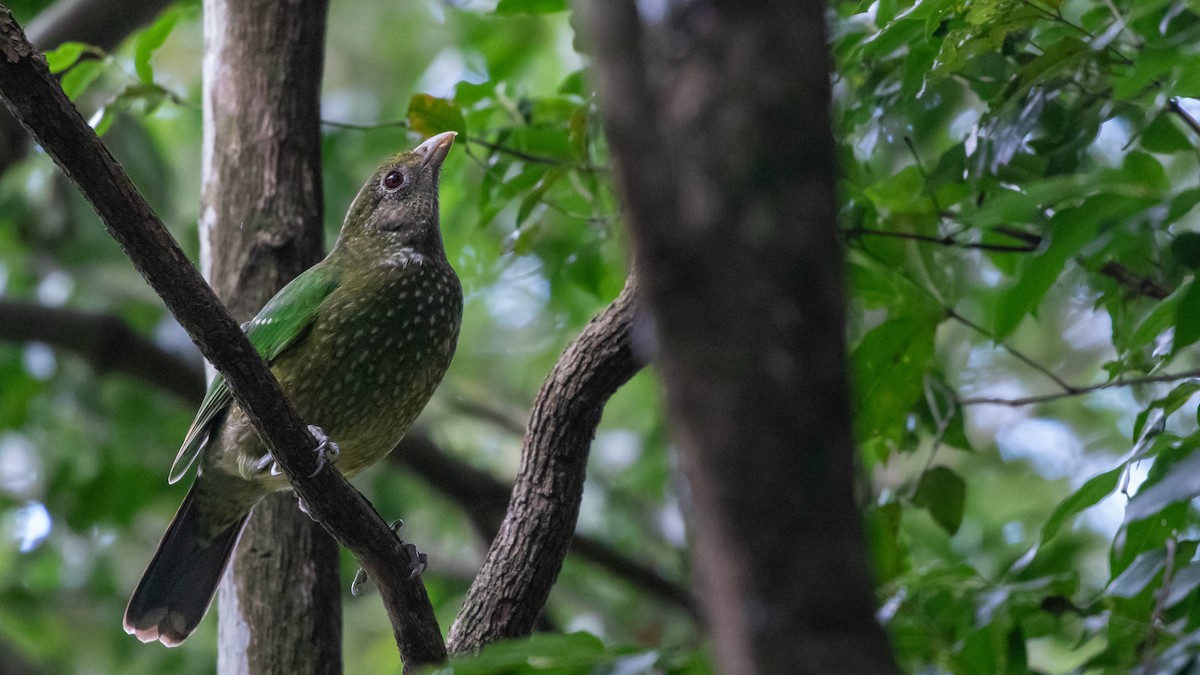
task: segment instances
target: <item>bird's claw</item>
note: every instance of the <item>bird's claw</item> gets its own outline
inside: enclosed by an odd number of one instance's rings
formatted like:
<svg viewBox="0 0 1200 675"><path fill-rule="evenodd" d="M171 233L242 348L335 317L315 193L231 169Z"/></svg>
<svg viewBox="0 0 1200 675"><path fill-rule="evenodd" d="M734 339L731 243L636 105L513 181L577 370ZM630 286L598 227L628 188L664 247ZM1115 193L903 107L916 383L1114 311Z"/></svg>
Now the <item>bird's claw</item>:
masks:
<svg viewBox="0 0 1200 675"><path fill-rule="evenodd" d="M410 573L406 580L411 580L417 578L428 568L428 555L418 550L415 545L401 541L401 546L408 554L411 561ZM351 584L351 592L355 597L362 595L370 581L369 575L363 568L359 568L354 577ZM404 525L403 520L396 520L390 526L391 530L398 535L399 531Z"/></svg>
<svg viewBox="0 0 1200 675"><path fill-rule="evenodd" d="M328 465L336 460L340 454L340 448L337 443L329 439L327 435L321 427L314 425L308 425L308 429L317 442L314 452L317 458L317 468L309 475L310 479L320 474ZM271 453L267 452L255 462L254 467L256 472L260 473L269 468L269 474L273 477L282 475L282 471Z"/></svg>
<svg viewBox="0 0 1200 675"><path fill-rule="evenodd" d="M412 580L420 576L428 568L428 555L423 552L419 551L415 545L408 543L402 543L405 549L409 554L411 562L410 573L408 580Z"/></svg>
<svg viewBox="0 0 1200 675"><path fill-rule="evenodd" d="M282 474L278 464L274 459L270 452L267 452L255 462L254 467L256 473L261 473L269 467L269 474L273 477L278 476Z"/></svg>
<svg viewBox="0 0 1200 675"><path fill-rule="evenodd" d="M335 461L340 454L340 448L337 443L329 439L327 435L321 427L314 425L308 425L308 429L317 441L317 445L314 451L317 457L317 467L309 477L312 478L318 475L325 469L327 465Z"/></svg>

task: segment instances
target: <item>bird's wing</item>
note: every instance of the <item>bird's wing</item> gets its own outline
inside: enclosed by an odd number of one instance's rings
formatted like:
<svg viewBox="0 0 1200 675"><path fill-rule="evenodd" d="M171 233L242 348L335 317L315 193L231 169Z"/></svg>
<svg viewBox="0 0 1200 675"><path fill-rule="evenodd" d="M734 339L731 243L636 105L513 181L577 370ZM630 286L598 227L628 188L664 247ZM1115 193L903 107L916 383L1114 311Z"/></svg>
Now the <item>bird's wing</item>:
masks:
<svg viewBox="0 0 1200 675"><path fill-rule="evenodd" d="M320 305L339 285L339 276L326 267L318 265L301 274L277 293L244 328L251 343L268 364L307 334L317 316ZM168 482L173 484L183 477L202 452L207 443L210 433L234 400L223 375L217 374L211 383L171 468Z"/></svg>

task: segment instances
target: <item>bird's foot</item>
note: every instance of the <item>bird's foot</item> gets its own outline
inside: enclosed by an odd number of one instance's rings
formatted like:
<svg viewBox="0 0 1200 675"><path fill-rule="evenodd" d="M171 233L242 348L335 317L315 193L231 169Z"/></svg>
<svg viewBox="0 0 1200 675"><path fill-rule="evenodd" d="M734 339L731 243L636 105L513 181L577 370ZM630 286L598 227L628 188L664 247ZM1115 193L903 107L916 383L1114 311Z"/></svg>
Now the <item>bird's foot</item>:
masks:
<svg viewBox="0 0 1200 675"><path fill-rule="evenodd" d="M317 441L317 445L314 451L317 457L317 467L309 477L314 477L321 473L329 464L334 462L340 454L340 448L337 443L329 439L327 435L321 427L314 425L308 425L308 429Z"/></svg>
<svg viewBox="0 0 1200 675"><path fill-rule="evenodd" d="M317 476L331 463L335 461L340 454L340 448L337 443L331 440L321 427L314 425L308 425L309 432L313 435L317 442L314 452L317 458L317 466L309 478ZM254 468L257 473L261 473L269 468L269 472L272 477L282 475L282 471L271 453L267 452L255 462Z"/></svg>
<svg viewBox="0 0 1200 675"><path fill-rule="evenodd" d="M428 555L418 550L415 545L400 541L401 546L408 554L411 561L410 573L407 579L411 580L421 575L428 566ZM370 583L369 575L363 568L359 568L352 581L351 590L352 595L359 596L365 592L366 585ZM399 531L403 526L403 520L396 520L390 526L393 532L398 535Z"/></svg>
<svg viewBox="0 0 1200 675"><path fill-rule="evenodd" d="M275 462L273 455L269 452L267 452L255 462L254 467L256 473L261 473L269 468L269 472L272 477L281 475L282 473L277 462Z"/></svg>

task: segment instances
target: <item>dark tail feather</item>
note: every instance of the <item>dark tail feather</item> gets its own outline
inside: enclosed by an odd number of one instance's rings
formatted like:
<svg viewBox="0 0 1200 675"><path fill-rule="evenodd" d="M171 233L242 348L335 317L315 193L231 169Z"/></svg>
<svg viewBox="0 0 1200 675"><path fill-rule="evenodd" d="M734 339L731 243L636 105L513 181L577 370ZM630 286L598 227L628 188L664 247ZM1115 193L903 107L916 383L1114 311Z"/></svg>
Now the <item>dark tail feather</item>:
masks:
<svg viewBox="0 0 1200 675"><path fill-rule="evenodd" d="M167 531L130 600L124 616L124 629L144 642L160 641L168 647L177 646L196 628L206 612L246 519L246 515L207 541L200 528L199 510L195 501L196 488L194 483Z"/></svg>

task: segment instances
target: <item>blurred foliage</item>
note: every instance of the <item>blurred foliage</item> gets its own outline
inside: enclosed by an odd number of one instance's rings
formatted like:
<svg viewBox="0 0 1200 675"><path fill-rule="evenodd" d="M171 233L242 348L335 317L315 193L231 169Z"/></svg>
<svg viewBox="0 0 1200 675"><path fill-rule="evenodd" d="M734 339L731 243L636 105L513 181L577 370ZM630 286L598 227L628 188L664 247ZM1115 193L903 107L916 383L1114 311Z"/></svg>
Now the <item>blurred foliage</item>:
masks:
<svg viewBox="0 0 1200 675"><path fill-rule="evenodd" d="M1200 556L1197 343L1200 338L1200 124L1200 13L1182 0L882 0L831 3L835 132L842 161L842 226L851 294L851 339L867 527L884 621L904 669L916 672L1182 672L1200 655ZM504 479L515 472L524 412L561 349L621 288L626 268L623 235L585 56L576 53L566 3L556 0L432 1L331 9L323 109L327 232L331 239L356 188L382 157L438 130L462 133L442 179L444 238L467 292L464 332L451 374L419 423L450 451ZM34 344L0 346L0 643L52 672L210 672L216 625L211 619L178 651L141 646L119 629L122 604L182 494L162 481L192 409L141 383L97 372L76 358ZM202 45L198 3L184 1L110 55L84 45L65 45L50 56L67 89L189 252L195 254L201 128L199 67ZM8 170L0 180L0 291L7 297L116 314L169 349L196 358L188 342L47 157L37 154ZM570 559L546 608L548 618L566 633L503 645L443 669L455 672L709 672L701 630L684 614L585 562ZM610 403L594 449L579 528L675 578L686 580L686 527L652 373L643 373ZM399 514L434 562L425 578L443 626L450 624L484 549L463 515L434 488L388 465L358 481L383 514ZM378 601L346 598L346 672L398 672L390 631ZM25 21L45 3L19 3Z"/></svg>
<svg viewBox="0 0 1200 675"><path fill-rule="evenodd" d="M834 4L832 17L836 134L843 158L842 211L854 305L851 333L858 395L858 428L872 485L868 519L885 620L906 670L962 672L1184 672L1195 666L1200 627L1195 496L1200 493L1194 341L1200 338L1200 290L1195 290L1200 129L1192 115L1200 109L1200 19L1193 5L1172 0L978 0ZM987 402L1047 394L1018 406Z"/></svg>

